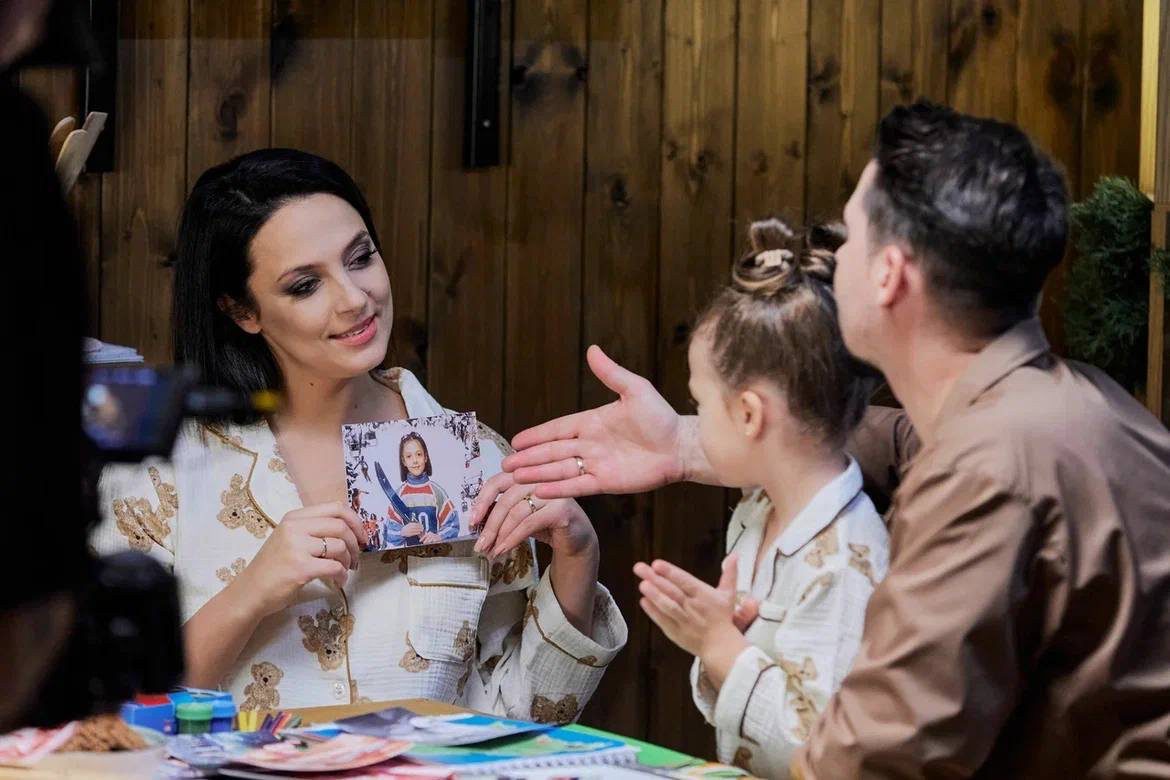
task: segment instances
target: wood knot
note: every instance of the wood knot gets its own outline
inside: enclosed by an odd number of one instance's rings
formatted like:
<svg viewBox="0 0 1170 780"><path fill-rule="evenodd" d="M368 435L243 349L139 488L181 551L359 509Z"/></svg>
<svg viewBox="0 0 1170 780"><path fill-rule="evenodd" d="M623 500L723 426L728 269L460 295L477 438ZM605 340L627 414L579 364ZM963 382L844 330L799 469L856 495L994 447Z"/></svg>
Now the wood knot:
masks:
<svg viewBox="0 0 1170 780"><path fill-rule="evenodd" d="M246 102L246 96L239 90L233 90L221 98L216 111L216 126L218 137L222 140L235 140L239 136L238 125L240 116L244 113Z"/></svg>
<svg viewBox="0 0 1170 780"><path fill-rule="evenodd" d="M610 183L609 191L609 195L612 205L619 210L624 210L628 208L630 204L630 198L626 187L626 183L624 177L620 176L614 176Z"/></svg>
<svg viewBox="0 0 1170 780"><path fill-rule="evenodd" d="M768 171L769 165L769 159L767 153L762 150L757 150L751 154L751 169L754 174L759 175L763 175Z"/></svg>
<svg viewBox="0 0 1170 780"><path fill-rule="evenodd" d="M809 80L809 88L812 96L817 102L824 103L832 101L836 95L839 84L840 66L835 57L828 57L821 66L814 72Z"/></svg>
<svg viewBox="0 0 1170 780"><path fill-rule="evenodd" d="M979 16L981 24L985 31L989 36L993 36L998 33L1002 25L1002 14L994 1L985 1L980 11Z"/></svg>

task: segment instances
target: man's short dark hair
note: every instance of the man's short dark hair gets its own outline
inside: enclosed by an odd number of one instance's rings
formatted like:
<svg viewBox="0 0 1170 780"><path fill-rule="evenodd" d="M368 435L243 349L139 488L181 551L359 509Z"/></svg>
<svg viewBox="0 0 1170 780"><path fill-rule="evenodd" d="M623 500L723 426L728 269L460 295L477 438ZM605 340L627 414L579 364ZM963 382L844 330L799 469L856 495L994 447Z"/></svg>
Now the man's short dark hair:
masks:
<svg viewBox="0 0 1170 780"><path fill-rule="evenodd" d="M1067 234L1067 190L1061 170L1018 128L1007 123L965 115L921 99L912 105L896 107L881 122L877 140L875 181L864 202L873 241L899 241L912 251L924 270L932 294L949 321L971 334L993 335L1034 314L1036 301L1048 274L1063 258Z"/></svg>

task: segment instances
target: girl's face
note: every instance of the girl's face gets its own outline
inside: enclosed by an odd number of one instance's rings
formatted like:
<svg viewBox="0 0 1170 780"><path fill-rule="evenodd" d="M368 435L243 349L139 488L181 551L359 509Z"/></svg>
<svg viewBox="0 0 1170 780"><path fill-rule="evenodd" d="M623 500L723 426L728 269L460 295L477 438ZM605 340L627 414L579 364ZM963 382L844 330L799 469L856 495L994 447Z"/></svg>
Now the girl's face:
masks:
<svg viewBox="0 0 1170 780"><path fill-rule="evenodd" d="M242 329L263 336L287 377L290 367L313 376L335 379L353 378L376 368L384 359L388 345L393 312L389 275L360 215L345 200L329 194L315 194L293 200L275 211L253 238L250 249L252 271L247 285L256 306L233 315Z"/></svg>
<svg viewBox="0 0 1170 780"><path fill-rule="evenodd" d="M412 440L407 442L403 448L402 459L407 471L413 476L417 477L423 474L426 468L426 458L422 446L416 441Z"/></svg>
<svg viewBox="0 0 1170 780"><path fill-rule="evenodd" d="M689 388L698 414L700 446L721 483L731 487L747 488L759 486L767 475L769 466L776 466L764 456L763 447L767 437L776 434L783 435L791 421L777 391L757 382L742 391L730 389L716 372L711 351L711 336L708 328L701 328L692 338L688 354L690 373Z"/></svg>

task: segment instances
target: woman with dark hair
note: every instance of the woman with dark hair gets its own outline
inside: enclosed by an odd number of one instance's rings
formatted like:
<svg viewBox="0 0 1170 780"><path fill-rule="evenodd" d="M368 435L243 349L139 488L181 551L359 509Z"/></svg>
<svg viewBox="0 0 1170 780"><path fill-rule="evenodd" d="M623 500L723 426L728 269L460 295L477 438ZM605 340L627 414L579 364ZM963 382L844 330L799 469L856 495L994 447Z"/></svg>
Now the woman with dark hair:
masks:
<svg viewBox="0 0 1170 780"><path fill-rule="evenodd" d="M446 543L361 556L367 532L346 501L341 425L448 413L408 370L379 370L388 349L393 303L380 243L365 200L350 177L335 164L306 153L272 148L251 153L208 170L196 183L182 215L175 260L174 327L176 361L198 367L206 382L246 392L277 388L285 399L278 414L224 420L184 432L171 462L107 470L101 483L105 521L96 539L99 547L144 549L174 569L182 585L189 684L231 689L244 709L318 705L363 699L432 698L526 719L567 720L577 715L626 637L626 627L610 595L597 582L597 535L575 501L538 502L521 486L500 492L497 506L522 518L524 531L494 563L475 555L470 542ZM480 464L486 476L497 473L507 445L493 432L481 428ZM531 536L550 544L553 560L541 578L536 572Z"/></svg>

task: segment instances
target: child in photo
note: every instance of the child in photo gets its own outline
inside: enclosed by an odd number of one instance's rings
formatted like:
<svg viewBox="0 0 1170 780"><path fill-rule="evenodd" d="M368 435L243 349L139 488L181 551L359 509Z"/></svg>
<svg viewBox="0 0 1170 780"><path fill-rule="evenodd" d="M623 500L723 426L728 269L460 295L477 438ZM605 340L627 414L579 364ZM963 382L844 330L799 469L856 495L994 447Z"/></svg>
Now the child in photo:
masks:
<svg viewBox="0 0 1170 780"><path fill-rule="evenodd" d="M746 491L729 522L723 576L715 588L664 561L637 565L644 610L675 644L696 656L691 675L694 702L716 732L719 759L764 777L788 777L788 763L850 668L858 649L868 598L888 567L887 528L863 491L859 465L844 451L844 441L866 408L869 383L843 347L832 290L834 251L843 239L825 228L801 238L777 220L752 225L753 251L736 265L732 282L698 320L689 350L690 390L698 408L700 445L722 483ZM744 628L743 611L757 614Z"/></svg>
<svg viewBox="0 0 1170 780"><path fill-rule="evenodd" d="M402 487L394 489L380 463L374 463L378 482L390 502L387 518L380 522L379 535L384 546L393 547L416 544L433 544L459 537L460 524L458 512L448 493L432 479L433 468L426 442L420 434L413 431L402 437L399 448L399 471Z"/></svg>

